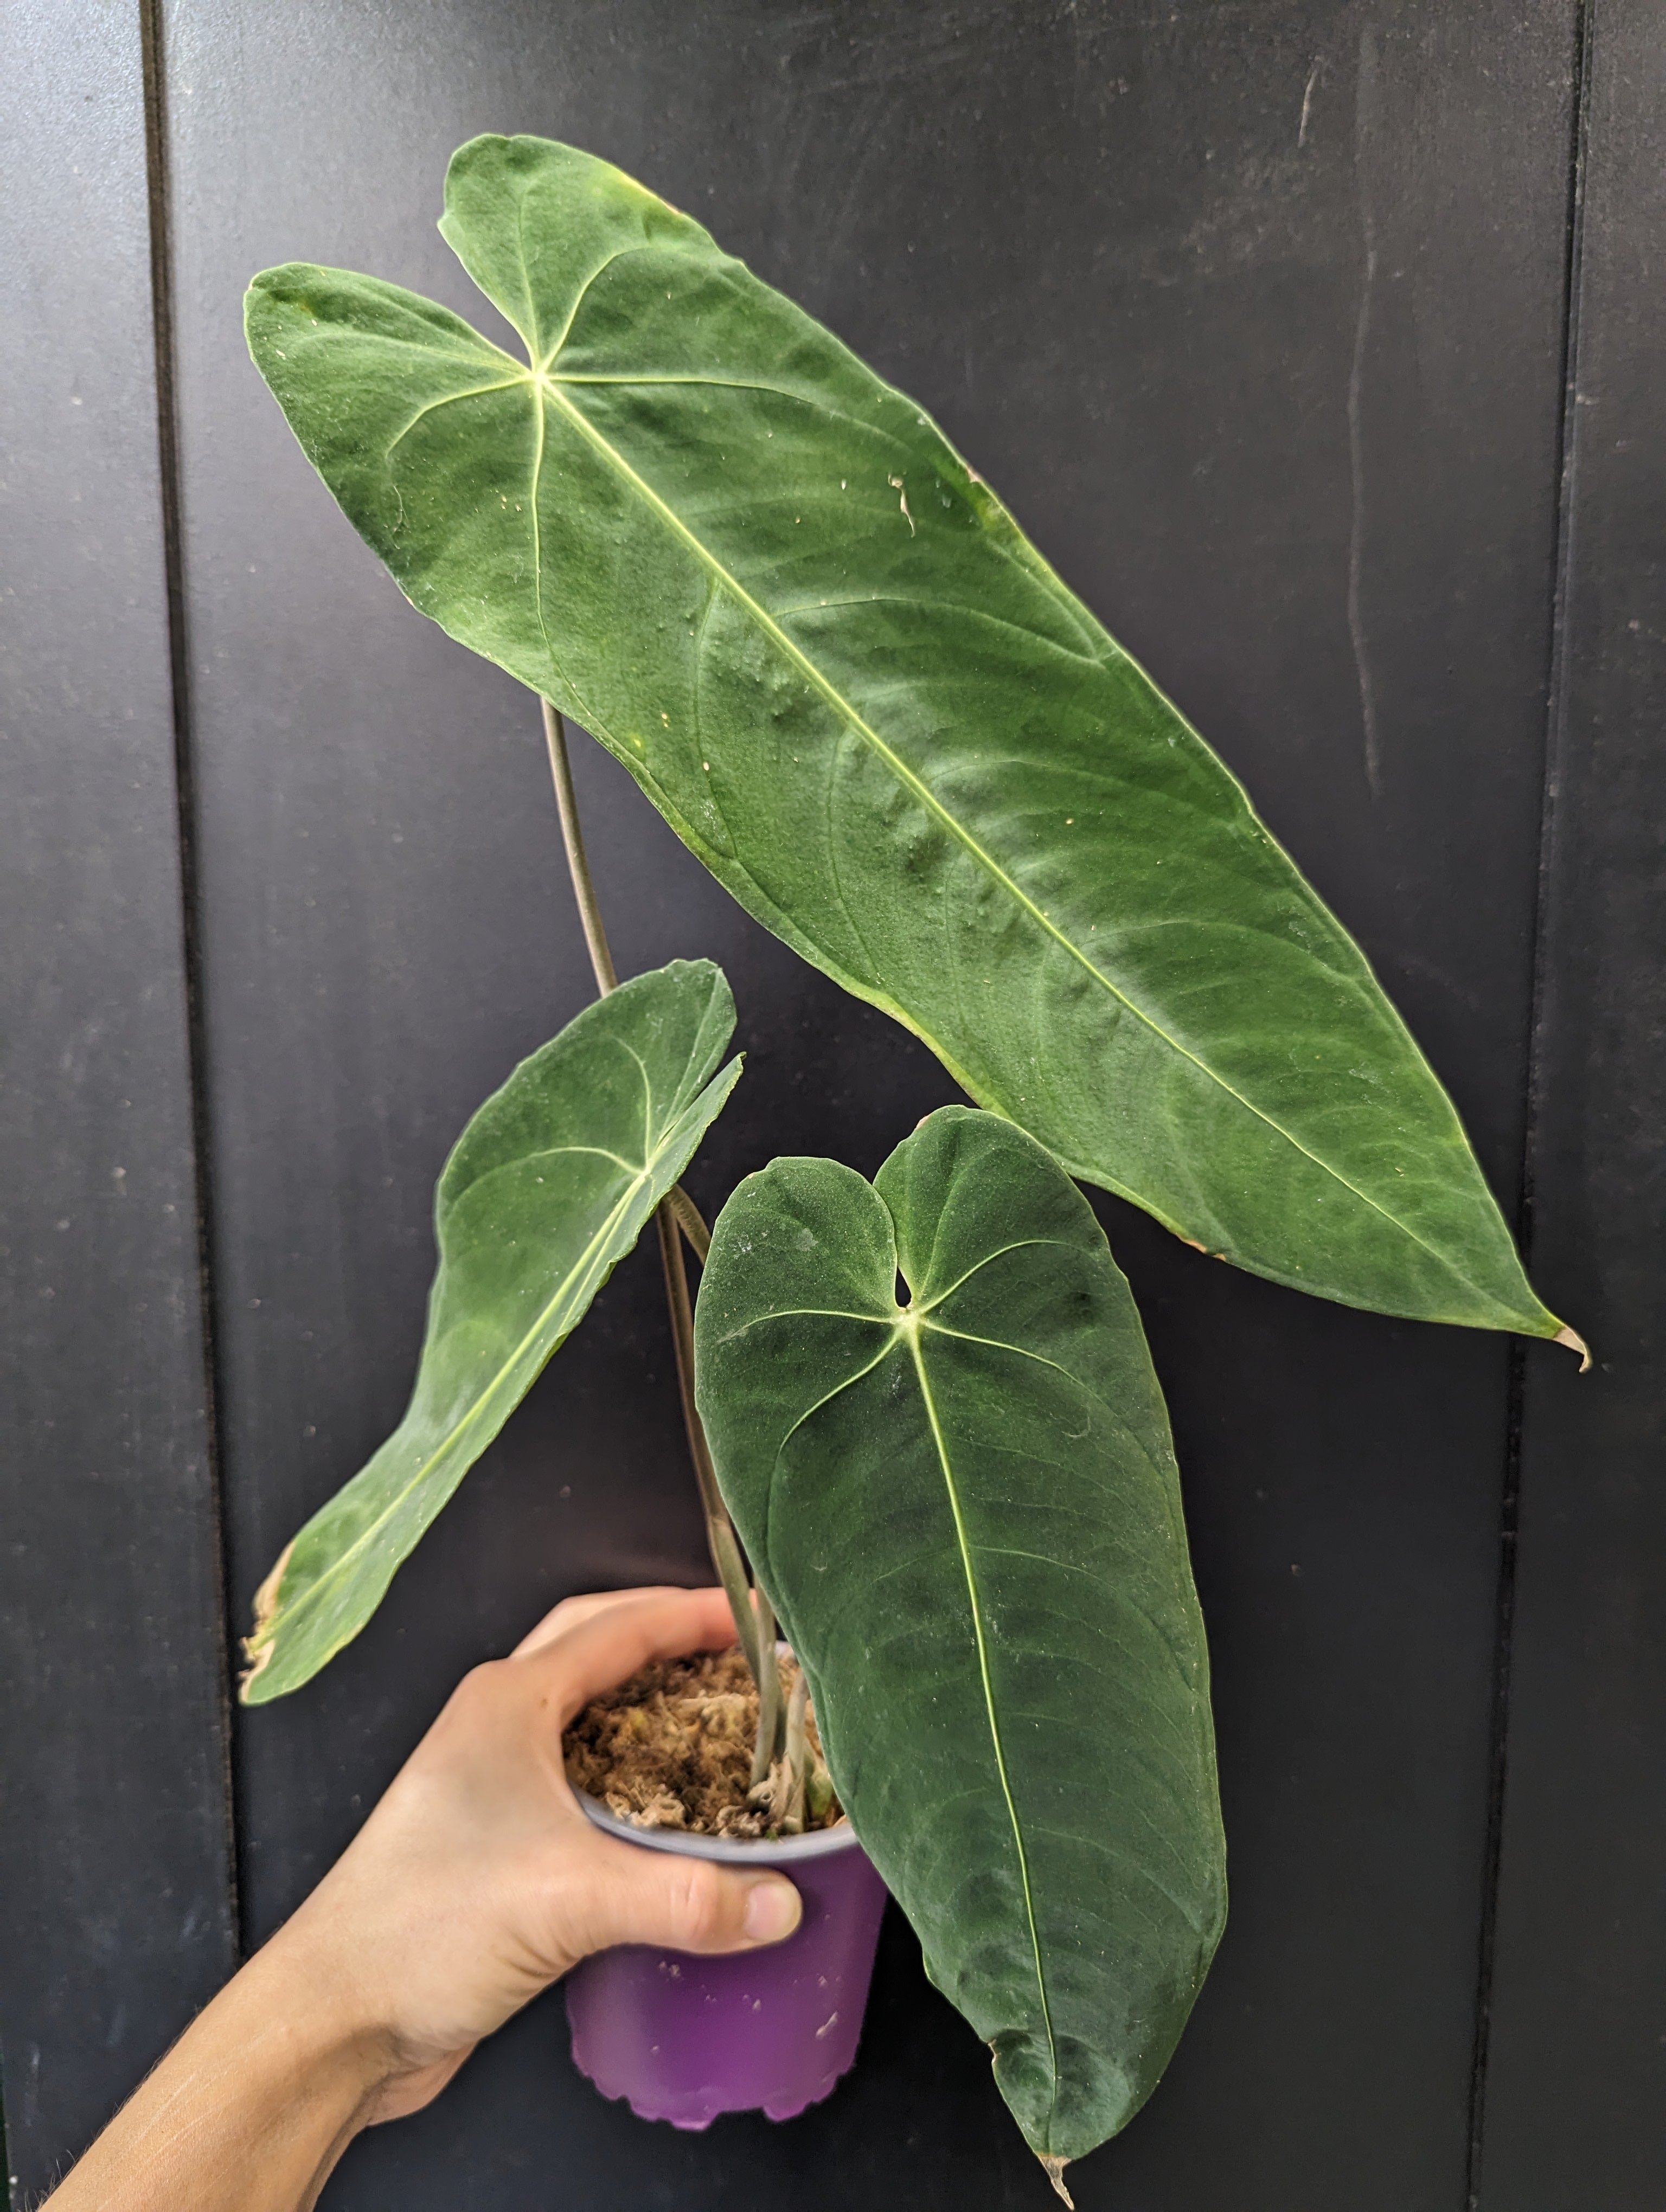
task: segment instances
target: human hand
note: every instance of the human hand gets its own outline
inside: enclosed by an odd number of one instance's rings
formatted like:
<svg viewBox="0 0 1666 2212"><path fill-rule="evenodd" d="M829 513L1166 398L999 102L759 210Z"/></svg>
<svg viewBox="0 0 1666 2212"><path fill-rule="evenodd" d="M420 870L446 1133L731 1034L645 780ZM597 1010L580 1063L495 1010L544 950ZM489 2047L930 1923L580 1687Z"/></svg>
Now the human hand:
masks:
<svg viewBox="0 0 1666 2212"><path fill-rule="evenodd" d="M605 1836L586 1820L563 1776L561 1732L590 1699L654 1660L727 1645L733 1629L721 1591L654 1589L575 1599L556 1608L508 1660L478 1668L465 1679L341 1860L292 1918L201 2013L52 2197L52 2212L307 2212L345 2145L362 2126L419 2109L443 2087L477 2042L587 1953L629 1941L703 1953L751 1948L790 1935L801 1913L798 1894L786 1878L641 1849Z"/></svg>
<svg viewBox="0 0 1666 2212"><path fill-rule="evenodd" d="M657 1944L691 1952L727 1952L775 1942L793 1931L801 1913L797 1893L785 1877L635 1847L605 1835L587 1820L563 1775L561 1732L589 1700L652 1661L727 1645L734 1632L721 1591L651 1589L573 1599L556 1607L507 1660L480 1666L465 1677L338 1863L252 1965L325 2008L344 2045L362 2052L370 2074L362 2118L374 2123L417 2110L442 2088L477 2043L588 1953L624 1942Z"/></svg>

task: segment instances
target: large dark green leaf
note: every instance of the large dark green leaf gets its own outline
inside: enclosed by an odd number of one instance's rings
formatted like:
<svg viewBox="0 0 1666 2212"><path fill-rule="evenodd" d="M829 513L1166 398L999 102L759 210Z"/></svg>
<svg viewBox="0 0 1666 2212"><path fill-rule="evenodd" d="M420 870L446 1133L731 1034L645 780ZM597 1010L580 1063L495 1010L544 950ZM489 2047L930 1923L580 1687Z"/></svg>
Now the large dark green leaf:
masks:
<svg viewBox="0 0 1666 2212"><path fill-rule="evenodd" d="M698 1396L726 1499L808 1676L831 1769L860 1838L921 1937L928 1972L994 2049L997 2080L1035 2149L1055 2160L1079 2156L1124 2124L1152 2087L1177 2038L1221 1931L1225 1888L1203 1632L1193 1589L1168 1423L1131 1297L1086 1202L1041 1146L999 1118L952 1107L933 1115L891 1156L874 1184L826 1159L782 1159L742 1183L718 1219L696 1312Z"/></svg>
<svg viewBox="0 0 1666 2212"><path fill-rule="evenodd" d="M435 1194L439 1259L416 1387L404 1419L362 1470L299 1532L261 1592L243 1699L259 1704L298 1687L360 1631L380 1601L395 1572L567 1335L684 1169L739 1076L739 1059L714 1073L735 1025L733 1000L721 970L705 962L678 963L635 978L591 1006L521 1066L472 1118L447 1163Z"/></svg>
<svg viewBox="0 0 1666 2212"><path fill-rule="evenodd" d="M917 407L653 193L593 157L536 138L480 137L452 161L442 232L528 349L517 362L442 307L369 277L294 264L257 277L246 309L252 352L331 489L418 608L571 714L608 746L738 900L809 959L922 1036L974 1097L1031 1129L1075 1173L1127 1195L1207 1250L1305 1290L1400 1314L1552 1335L1449 1102L1359 952L1259 823L1236 781L1025 539L1005 509Z"/></svg>

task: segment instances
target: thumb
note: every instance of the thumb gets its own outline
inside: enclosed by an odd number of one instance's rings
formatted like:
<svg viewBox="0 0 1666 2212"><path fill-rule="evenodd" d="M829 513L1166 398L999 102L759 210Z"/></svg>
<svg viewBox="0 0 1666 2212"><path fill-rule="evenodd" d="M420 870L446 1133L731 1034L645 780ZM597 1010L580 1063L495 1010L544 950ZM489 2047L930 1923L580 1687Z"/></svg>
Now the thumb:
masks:
<svg viewBox="0 0 1666 2212"><path fill-rule="evenodd" d="M802 1916L802 1904L795 1887L780 1874L745 1872L712 1861L631 1844L597 1836L586 1914L587 1951L626 1943L648 1944L695 1953L714 1954L749 1949L779 1942L797 1929Z"/></svg>

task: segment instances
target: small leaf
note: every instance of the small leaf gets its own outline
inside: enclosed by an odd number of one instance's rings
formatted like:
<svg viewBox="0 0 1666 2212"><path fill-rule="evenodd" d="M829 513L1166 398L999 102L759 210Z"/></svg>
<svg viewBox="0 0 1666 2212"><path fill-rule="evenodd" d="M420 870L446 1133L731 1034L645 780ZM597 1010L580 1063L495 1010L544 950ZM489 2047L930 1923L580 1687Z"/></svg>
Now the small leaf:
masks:
<svg viewBox="0 0 1666 2212"><path fill-rule="evenodd" d="M417 608L569 712L618 757L682 837L750 913L839 981L921 1035L971 1096L1031 1130L1074 1173L1127 1196L1207 1252L1309 1291L1400 1315L1554 1336L1560 1325L1533 1294L1451 1104L1357 949L1256 817L1242 788L1177 711L1050 568L925 413L662 200L604 161L547 140L486 137L464 145L449 166L442 233L527 348L520 362L443 308L377 279L298 263L257 276L246 302L250 348L310 459Z"/></svg>
<svg viewBox="0 0 1666 2212"><path fill-rule="evenodd" d="M721 970L703 961L678 962L634 979L590 1006L518 1069L470 1121L441 1174L435 1209L440 1258L414 1395L404 1420L364 1468L299 1532L262 1588L242 1700L260 1704L300 1686L365 1626L401 1565L569 1333L684 1168L739 1077L739 1059L714 1073L735 1024L733 999Z"/></svg>
<svg viewBox="0 0 1666 2212"><path fill-rule="evenodd" d="M1088 1205L1042 1147L998 1117L951 1107L933 1115L890 1157L874 1184L826 1159L782 1159L741 1184L718 1219L696 1316L699 1400L726 1499L806 1674L838 1798L922 1940L927 1970L994 2049L997 2078L1029 2141L1055 2172L1123 2125L1158 2079L1202 1980L1225 1918L1225 1881L1203 1631L1193 1589L1167 1419L1132 1298Z"/></svg>

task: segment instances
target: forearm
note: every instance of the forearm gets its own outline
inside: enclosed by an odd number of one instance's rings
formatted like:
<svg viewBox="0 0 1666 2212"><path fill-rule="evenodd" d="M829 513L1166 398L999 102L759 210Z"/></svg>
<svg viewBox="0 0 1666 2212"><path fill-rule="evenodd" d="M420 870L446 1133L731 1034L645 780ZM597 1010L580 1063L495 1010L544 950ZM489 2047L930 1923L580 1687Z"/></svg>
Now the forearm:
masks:
<svg viewBox="0 0 1666 2212"><path fill-rule="evenodd" d="M588 1700L655 1660L722 1646L733 1632L722 1592L660 1589L568 1601L508 1659L477 1668L465 1679L342 1859L279 1933L202 2014L51 2198L51 2212L307 2212L347 2143L360 2128L416 2112L439 2093L479 2042L581 1957L622 1942L718 1953L781 1940L799 1922L799 1897L781 1875L674 1859L603 1836L580 1811L562 1769L562 1729Z"/></svg>
<svg viewBox="0 0 1666 2212"><path fill-rule="evenodd" d="M303 1948L279 1936L234 1978L185 2033L51 2198L52 2212L305 2212L383 2088L390 2069L382 2039L357 2027Z"/></svg>

